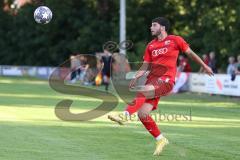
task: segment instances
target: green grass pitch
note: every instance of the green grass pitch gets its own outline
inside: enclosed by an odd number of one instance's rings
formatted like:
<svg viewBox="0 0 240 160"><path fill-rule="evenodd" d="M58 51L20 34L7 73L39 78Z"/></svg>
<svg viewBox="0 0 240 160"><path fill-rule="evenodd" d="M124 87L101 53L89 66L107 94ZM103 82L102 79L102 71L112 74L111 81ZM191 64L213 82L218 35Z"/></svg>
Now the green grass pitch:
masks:
<svg viewBox="0 0 240 160"><path fill-rule="evenodd" d="M60 100L68 98L74 100L73 106L70 110L74 113L87 111L96 107L102 101L81 96L64 95L53 91L48 85L47 81L1 77L0 78L0 160L149 160L153 159L166 160L240 160L240 99L222 96L212 96L204 94L185 93L163 97L159 104L159 110L155 111L155 114L159 113L167 115L182 115L189 116L187 120L175 121L177 120L165 120L158 123L162 132L169 139L170 143L159 157L152 156L155 145L155 141L143 127L140 122L134 121L125 126L119 126L107 120L107 114L101 117L87 122L67 122L59 120L54 113L54 107ZM120 113L124 108L124 103L120 102L118 106L112 113Z"/></svg>

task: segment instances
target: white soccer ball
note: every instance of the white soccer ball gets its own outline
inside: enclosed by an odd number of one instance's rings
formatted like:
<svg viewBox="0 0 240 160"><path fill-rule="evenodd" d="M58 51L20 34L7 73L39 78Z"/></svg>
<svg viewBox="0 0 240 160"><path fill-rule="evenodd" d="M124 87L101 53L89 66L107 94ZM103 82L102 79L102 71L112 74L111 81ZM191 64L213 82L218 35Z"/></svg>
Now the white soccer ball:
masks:
<svg viewBox="0 0 240 160"><path fill-rule="evenodd" d="M36 22L42 24L46 24L50 22L52 18L52 12L48 7L44 6L41 6L37 8L34 12L34 18Z"/></svg>

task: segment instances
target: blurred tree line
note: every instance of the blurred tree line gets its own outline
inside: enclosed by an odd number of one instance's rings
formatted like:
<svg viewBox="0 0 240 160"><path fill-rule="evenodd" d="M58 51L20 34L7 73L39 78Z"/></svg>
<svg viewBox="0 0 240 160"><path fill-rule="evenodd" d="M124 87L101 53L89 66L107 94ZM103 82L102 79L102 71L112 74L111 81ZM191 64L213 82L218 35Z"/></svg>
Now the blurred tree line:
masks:
<svg viewBox="0 0 240 160"><path fill-rule="evenodd" d="M74 53L87 54L93 54L96 52L102 51L102 47L104 43L111 40L119 43L119 0L67 0L63 1L55 0L35 0L34 3L28 4L19 9L16 15L3 11L3 0L1 0L0 7L0 64L23 65L41 65L56 66L68 59L70 55ZM152 39L149 29L153 18L160 16L164 16L169 18L172 26L170 33L180 35L184 37L195 51L200 55L212 51L216 51L219 67L225 67L227 63L227 57L231 55L235 55L239 54L240 44L240 30L237 28L240 27L240 22L239 18L240 12L240 1L236 0L211 0L213 1L205 0L126 0L127 8L127 39L133 41L134 45L132 49L128 50L128 55L129 61L141 61L146 44ZM33 18L33 13L38 5L46 5L53 11L53 19L49 24L45 25L37 24Z"/></svg>

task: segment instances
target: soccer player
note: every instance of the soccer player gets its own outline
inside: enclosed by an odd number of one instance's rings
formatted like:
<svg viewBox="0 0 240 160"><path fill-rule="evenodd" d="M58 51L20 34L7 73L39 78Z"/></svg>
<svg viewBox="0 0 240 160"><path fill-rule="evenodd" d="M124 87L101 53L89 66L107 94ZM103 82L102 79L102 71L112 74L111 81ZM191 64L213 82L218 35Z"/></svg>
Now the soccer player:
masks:
<svg viewBox="0 0 240 160"><path fill-rule="evenodd" d="M196 62L202 66L205 71L209 76L213 75L213 70L204 63L198 55L196 55L182 37L174 35L168 35L168 31L170 27L169 20L163 17L159 17L152 20L152 24L150 29L152 34L155 38L147 45L144 56L144 61L142 65L136 74L134 79L130 83L130 88L135 87L137 80L145 74L146 74L149 69L150 72L147 77L147 80L144 86L139 89L137 95L132 104L128 104L123 114L129 116L138 111L138 116L140 120L145 127L148 131L156 140L156 148L153 155L158 155L163 151L164 146L168 144L168 140L161 133L157 125L150 115L150 111L157 109L158 102L161 96L168 95L166 94L170 93L175 83L176 68L176 64L179 52L183 52L184 53ZM109 115L108 118L120 124L124 124L124 120L119 117ZM153 74L158 72L159 70L159 74ZM162 72L162 76L160 73Z"/></svg>
<svg viewBox="0 0 240 160"><path fill-rule="evenodd" d="M103 83L105 86L105 91L108 91L110 78L110 71L112 66L111 65L112 61L113 63L114 61L112 54L109 50L105 48L103 53L102 54L98 54L100 57L101 55L101 62L103 66L102 71Z"/></svg>

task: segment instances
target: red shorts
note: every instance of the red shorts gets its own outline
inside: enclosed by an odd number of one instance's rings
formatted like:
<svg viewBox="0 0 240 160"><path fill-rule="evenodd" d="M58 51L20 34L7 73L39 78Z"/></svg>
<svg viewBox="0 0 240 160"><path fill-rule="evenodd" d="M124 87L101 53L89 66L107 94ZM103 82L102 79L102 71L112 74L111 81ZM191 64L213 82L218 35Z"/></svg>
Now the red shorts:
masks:
<svg viewBox="0 0 240 160"><path fill-rule="evenodd" d="M165 96L169 94L173 88L174 84L174 81L173 81L166 77L158 77L152 76L154 77L148 77L148 80L146 81L146 85L149 84L153 85L155 89L155 98L150 99L146 99L145 103L148 103L153 105L153 109L151 110L153 110L157 109L158 103L160 99L160 97Z"/></svg>

